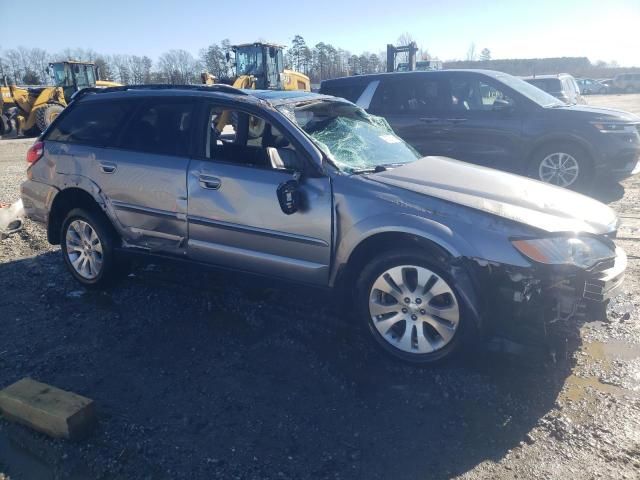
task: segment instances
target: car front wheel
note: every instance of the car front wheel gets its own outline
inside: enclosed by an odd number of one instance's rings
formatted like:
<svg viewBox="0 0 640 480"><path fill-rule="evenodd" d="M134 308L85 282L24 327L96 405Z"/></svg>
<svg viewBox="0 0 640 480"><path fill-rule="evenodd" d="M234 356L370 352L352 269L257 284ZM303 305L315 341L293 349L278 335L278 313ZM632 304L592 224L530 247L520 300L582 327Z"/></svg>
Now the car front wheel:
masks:
<svg viewBox="0 0 640 480"><path fill-rule="evenodd" d="M577 190L585 189L589 186L591 179L591 166L584 152L580 149L571 145L564 145L560 143L547 146L538 150L529 166L528 175L532 178L561 187Z"/></svg>
<svg viewBox="0 0 640 480"><path fill-rule="evenodd" d="M467 320L462 297L456 292L455 283L445 272L447 266L420 253L389 252L373 260L361 273L356 290L358 313L376 342L389 353L403 360L415 363L431 363L448 357L456 351L462 342Z"/></svg>
<svg viewBox="0 0 640 480"><path fill-rule="evenodd" d="M74 278L86 287L100 287L105 286L113 280L116 268L116 263L113 249L116 241L116 236L104 215L99 212L75 209L70 211L63 223L61 235L61 245L64 261Z"/></svg>

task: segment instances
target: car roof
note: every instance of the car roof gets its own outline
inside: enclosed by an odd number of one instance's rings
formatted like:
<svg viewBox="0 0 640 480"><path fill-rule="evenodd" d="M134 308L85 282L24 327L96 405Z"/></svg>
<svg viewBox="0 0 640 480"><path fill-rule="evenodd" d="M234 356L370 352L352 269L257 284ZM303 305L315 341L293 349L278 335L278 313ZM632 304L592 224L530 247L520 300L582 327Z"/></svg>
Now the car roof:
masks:
<svg viewBox="0 0 640 480"><path fill-rule="evenodd" d="M524 80L547 79L557 79L565 77L571 77L571 75L565 73L562 73L558 74L552 74L538 75L526 77L523 77Z"/></svg>
<svg viewBox="0 0 640 480"><path fill-rule="evenodd" d="M113 100L121 98L142 97L171 97L177 94L182 96L205 97L216 99L234 100L246 103L257 104L261 102L265 102L273 106L289 103L296 103L304 101L323 100L345 101L330 96L304 91L291 91L238 89L224 84L215 85L131 85L115 87L101 88L97 87L84 89L78 92L76 99L80 101L105 100Z"/></svg>
<svg viewBox="0 0 640 480"><path fill-rule="evenodd" d="M375 80L387 79L396 77L401 78L412 76L426 76L447 75L465 73L472 73L481 74L495 78L507 75L506 73L492 70L476 69L449 69L445 70L414 71L404 72L387 72L375 74L357 75L345 77L341 77L325 80L321 83L324 85L337 85L369 82Z"/></svg>

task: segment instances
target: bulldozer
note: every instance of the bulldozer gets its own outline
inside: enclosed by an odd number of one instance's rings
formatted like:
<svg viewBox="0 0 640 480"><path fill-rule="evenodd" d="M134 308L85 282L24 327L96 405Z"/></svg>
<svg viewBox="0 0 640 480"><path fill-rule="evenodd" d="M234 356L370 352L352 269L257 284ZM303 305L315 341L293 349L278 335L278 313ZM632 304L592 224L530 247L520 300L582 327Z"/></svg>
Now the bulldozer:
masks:
<svg viewBox="0 0 640 480"><path fill-rule="evenodd" d="M114 82L99 80L99 72L94 63L68 60L50 63L47 72L53 77L53 86L23 87L12 84L7 87L2 87L2 97L4 101L3 113L14 106L17 110L15 118L16 127L18 134L35 135L45 130L69 103L73 94L83 88L119 86L120 84Z"/></svg>
<svg viewBox="0 0 640 480"><path fill-rule="evenodd" d="M309 77L301 73L284 68L283 46L279 45L260 42L250 43L232 46L231 49L234 54L235 78L231 86L241 89L263 89L286 90L296 90L311 91L311 85ZM205 71L202 75L202 83L211 85L216 82L215 77ZM227 52L227 62L231 62L231 56Z"/></svg>

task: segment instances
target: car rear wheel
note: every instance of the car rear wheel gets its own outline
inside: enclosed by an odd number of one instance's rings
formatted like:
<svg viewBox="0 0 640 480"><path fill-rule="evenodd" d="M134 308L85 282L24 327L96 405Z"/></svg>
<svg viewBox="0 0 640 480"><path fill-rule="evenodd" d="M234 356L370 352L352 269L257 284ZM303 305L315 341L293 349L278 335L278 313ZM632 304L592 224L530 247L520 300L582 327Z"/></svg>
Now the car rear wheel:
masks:
<svg viewBox="0 0 640 480"><path fill-rule="evenodd" d="M532 178L561 187L577 190L584 189L590 185L592 173L591 165L585 153L579 148L569 145L559 143L547 146L540 149L535 153L532 161L529 166L528 175Z"/></svg>
<svg viewBox="0 0 640 480"><path fill-rule="evenodd" d="M107 286L115 278L116 270L116 261L114 251L117 237L107 219L101 213L82 209L71 210L63 223L61 234L61 245L64 261L74 278L87 288Z"/></svg>
<svg viewBox="0 0 640 480"><path fill-rule="evenodd" d="M378 345L397 358L414 363L431 363L450 357L463 342L467 326L466 309L461 296L457 293L454 281L445 273L446 266L426 257L422 252L399 252L386 253L375 259L361 272L356 289L356 301L358 314L367 326L368 330Z"/></svg>

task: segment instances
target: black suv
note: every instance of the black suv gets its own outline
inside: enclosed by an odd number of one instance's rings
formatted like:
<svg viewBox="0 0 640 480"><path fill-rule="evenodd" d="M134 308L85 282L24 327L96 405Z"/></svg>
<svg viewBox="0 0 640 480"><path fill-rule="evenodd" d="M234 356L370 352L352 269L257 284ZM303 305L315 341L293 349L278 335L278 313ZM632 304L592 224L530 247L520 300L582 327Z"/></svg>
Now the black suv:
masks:
<svg viewBox="0 0 640 480"><path fill-rule="evenodd" d="M393 73L347 77L323 81L320 93L343 97L358 104L370 113L384 117L399 136L411 144L423 155L441 155L526 175L558 186L584 189L590 185L594 177L609 176L620 179L640 171L640 117L626 112L580 105L569 106L543 91L518 78L499 72L483 70L446 70L440 71Z"/></svg>

